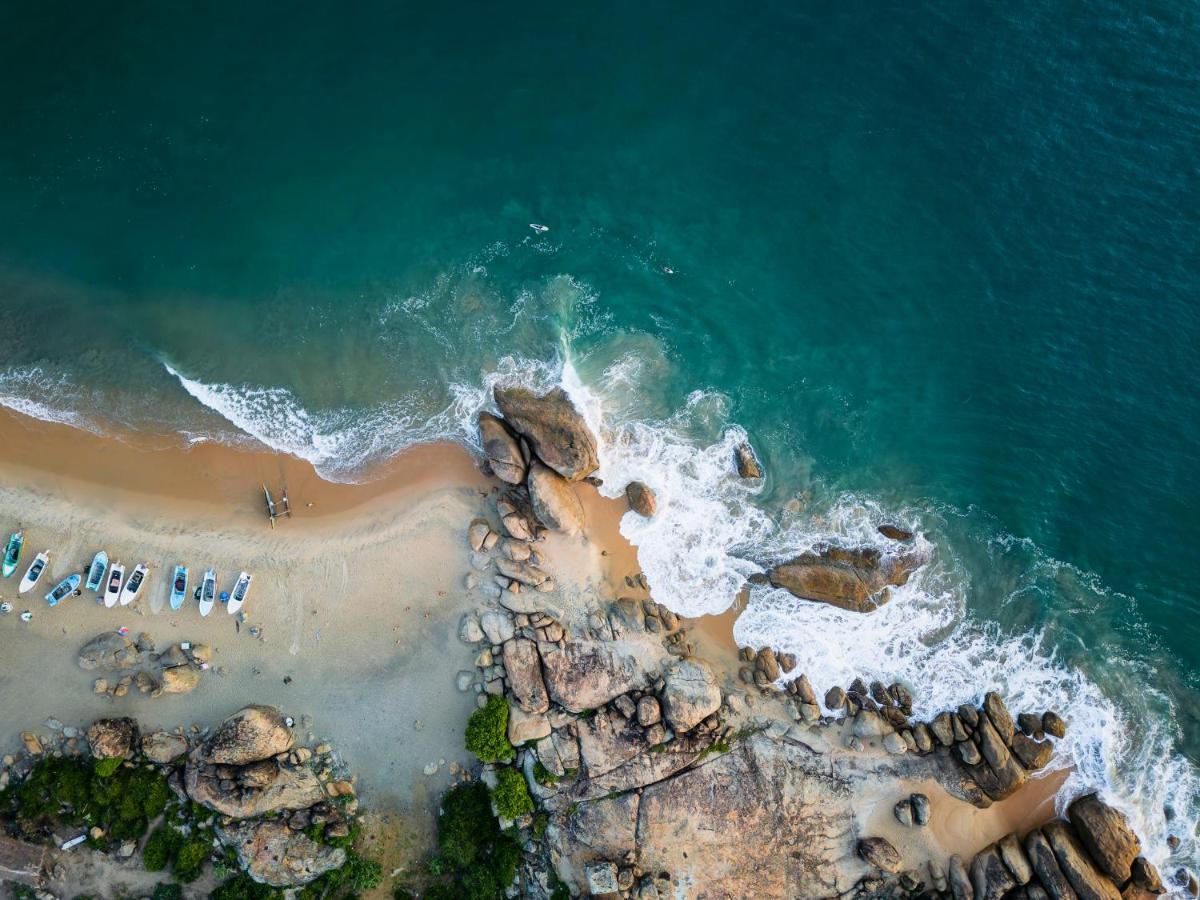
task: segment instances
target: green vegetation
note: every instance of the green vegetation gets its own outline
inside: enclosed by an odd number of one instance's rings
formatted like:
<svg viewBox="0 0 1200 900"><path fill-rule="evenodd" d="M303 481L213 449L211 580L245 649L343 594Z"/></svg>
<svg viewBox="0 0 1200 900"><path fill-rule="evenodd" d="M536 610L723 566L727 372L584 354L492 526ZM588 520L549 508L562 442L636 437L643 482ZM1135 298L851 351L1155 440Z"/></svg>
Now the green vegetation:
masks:
<svg viewBox="0 0 1200 900"><path fill-rule="evenodd" d="M497 770L497 785L490 795L501 817L515 820L526 814L533 812L534 806L524 776L516 768L507 767Z"/></svg>
<svg viewBox="0 0 1200 900"><path fill-rule="evenodd" d="M538 759L534 764L534 778L538 784L545 786L551 786L555 785L561 780L561 776L557 776L545 767Z"/></svg>
<svg viewBox="0 0 1200 900"><path fill-rule="evenodd" d="M382 865L376 861L361 857L354 850L349 850L344 864L339 868L326 873L299 890L296 894L297 900L317 900L350 897L377 888L382 882Z"/></svg>
<svg viewBox="0 0 1200 900"><path fill-rule="evenodd" d="M520 860L521 848L512 837L501 832L497 820L492 813L488 790L481 782L456 785L444 795L438 822L438 839L440 854L429 866L430 873L437 874L444 873L442 879L427 886L424 895L425 900L447 900L451 898L465 898L469 900L498 900L515 877ZM524 781L516 770L506 769L521 780L524 789Z"/></svg>
<svg viewBox="0 0 1200 900"><path fill-rule="evenodd" d="M193 837L184 841L176 852L172 868L172 872L175 879L182 883L189 883L196 880L203 872L203 865L208 858L212 848L211 841L198 837Z"/></svg>
<svg viewBox="0 0 1200 900"><path fill-rule="evenodd" d="M183 900L183 891L182 886L176 883L163 883L156 886L152 894L152 900Z"/></svg>
<svg viewBox="0 0 1200 900"><path fill-rule="evenodd" d="M282 892L278 889L256 882L243 872L220 884L210 895L210 900L275 900L282 897Z"/></svg>
<svg viewBox="0 0 1200 900"><path fill-rule="evenodd" d="M143 848L142 858L145 869L149 871L161 871L166 868L183 843L183 835L174 828L165 825L156 829L147 840Z"/></svg>
<svg viewBox="0 0 1200 900"><path fill-rule="evenodd" d="M514 756L514 749L507 736L507 728L509 713L508 705L504 698L496 695L490 695L484 707L475 710L470 716L465 733L465 747L484 762L510 762Z"/></svg>
<svg viewBox="0 0 1200 900"><path fill-rule="evenodd" d="M120 759L92 761L66 757L48 757L38 762L23 782L0 793L0 818L12 821L23 835L34 836L62 825L103 829L105 836L89 843L101 849L130 840L138 840L145 834L151 821L163 812L171 795L166 779L153 768L122 767Z"/></svg>

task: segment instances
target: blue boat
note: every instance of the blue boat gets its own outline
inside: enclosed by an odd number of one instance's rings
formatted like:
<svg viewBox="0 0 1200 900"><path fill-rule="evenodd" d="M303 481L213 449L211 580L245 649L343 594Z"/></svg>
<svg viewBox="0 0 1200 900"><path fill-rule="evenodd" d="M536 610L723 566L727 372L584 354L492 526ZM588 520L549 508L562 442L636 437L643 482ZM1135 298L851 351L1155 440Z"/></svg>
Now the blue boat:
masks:
<svg viewBox="0 0 1200 900"><path fill-rule="evenodd" d="M185 566L177 565L174 570L170 600L170 605L172 609L177 610L181 607L186 598L186 591L188 579L188 570Z"/></svg>
<svg viewBox="0 0 1200 900"><path fill-rule="evenodd" d="M85 588L90 591L99 591L106 571L108 567L108 557L106 552L102 550L96 554L90 567L89 567L87 580L85 584Z"/></svg>
<svg viewBox="0 0 1200 900"><path fill-rule="evenodd" d="M47 602L51 607L55 606L63 599L71 595L79 586L81 579L80 574L72 574L58 584L45 598Z"/></svg>
<svg viewBox="0 0 1200 900"><path fill-rule="evenodd" d="M12 575L17 566L23 544L23 532L16 532L10 536L6 549L3 561L2 569L3 577L8 577Z"/></svg>

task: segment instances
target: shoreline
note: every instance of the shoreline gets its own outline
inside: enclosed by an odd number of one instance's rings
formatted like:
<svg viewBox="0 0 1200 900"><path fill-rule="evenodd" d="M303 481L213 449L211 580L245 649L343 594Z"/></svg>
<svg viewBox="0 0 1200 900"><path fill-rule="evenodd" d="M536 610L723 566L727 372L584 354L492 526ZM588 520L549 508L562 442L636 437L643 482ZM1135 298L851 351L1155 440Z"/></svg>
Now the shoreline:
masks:
<svg viewBox="0 0 1200 900"><path fill-rule="evenodd" d="M294 716L304 740L331 740L361 781L358 789L373 818L372 843L393 849L388 865L398 869L430 847L434 809L444 789L476 764L461 740L476 695L456 687L456 677L472 670L474 652L459 640L459 622L481 608L469 585L485 568L467 546L466 524L485 513L498 488L463 446L447 442L409 448L357 485L323 481L308 462L281 454L214 445L149 449L0 411L0 509L22 512L28 540L19 573L42 545L52 548L51 582L82 566L101 545L116 559L146 558L154 566L146 593L133 607L106 609L85 595L49 610L35 590L17 605L35 612L32 623L0 615L0 642L9 663L0 674L0 712L13 731L0 739L11 745L22 729L37 733L49 717L77 727L101 715L130 715L158 727L215 722L248 703L269 703ZM932 797L932 826L924 832L897 831L884 781L863 794L860 824L920 856L970 855L1004 834L1054 816L1054 795L1067 772L1034 778L1014 796L987 809L972 807L932 782L913 782ZM628 505L580 482L576 486L588 524L580 538L549 534L544 545L563 602L577 610L628 595L639 602L650 595L629 580L639 572L636 550L619 532ZM193 693L155 698L93 693L95 675L75 666L75 652L91 637L120 626L146 634L160 646L186 639L213 647L213 664ZM210 564L226 576L240 565L256 575L243 626L220 607L202 619L189 599L179 612L165 606L165 579L174 559L186 557L195 574ZM731 628L741 609L734 607L720 615L682 621L698 657L712 663L725 692L740 693L738 649ZM261 495L261 484L288 485L294 516L269 529ZM756 701L757 713L789 724L784 692ZM839 756L850 725L831 722L815 740ZM15 582L0 582L0 595L15 603Z"/></svg>

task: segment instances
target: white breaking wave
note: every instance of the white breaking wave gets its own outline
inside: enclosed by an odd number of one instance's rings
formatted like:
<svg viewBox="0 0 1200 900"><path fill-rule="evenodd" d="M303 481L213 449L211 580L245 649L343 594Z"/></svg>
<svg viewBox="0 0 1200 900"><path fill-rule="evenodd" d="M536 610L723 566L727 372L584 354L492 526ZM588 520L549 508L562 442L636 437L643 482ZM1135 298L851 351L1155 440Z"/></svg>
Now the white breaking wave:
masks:
<svg viewBox="0 0 1200 900"><path fill-rule="evenodd" d="M78 391L65 376L52 376L39 367L28 367L0 372L0 405L32 418L47 422L67 425L98 434L102 431L97 425L70 405L65 405L71 400L79 403Z"/></svg>

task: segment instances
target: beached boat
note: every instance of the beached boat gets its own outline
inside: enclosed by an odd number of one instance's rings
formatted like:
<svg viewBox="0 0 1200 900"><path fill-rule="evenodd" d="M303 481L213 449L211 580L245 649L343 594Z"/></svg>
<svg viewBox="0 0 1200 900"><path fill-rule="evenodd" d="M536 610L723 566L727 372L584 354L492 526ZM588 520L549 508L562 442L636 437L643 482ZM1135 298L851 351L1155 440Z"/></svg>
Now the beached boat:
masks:
<svg viewBox="0 0 1200 900"><path fill-rule="evenodd" d="M38 554L28 568L20 583L18 593L23 594L33 588L38 582L44 573L48 565L49 559L48 551L43 551Z"/></svg>
<svg viewBox="0 0 1200 900"><path fill-rule="evenodd" d="M112 565L110 569L105 590L103 596L104 606L111 608L117 605L122 587L122 582L124 575L124 566L119 562Z"/></svg>
<svg viewBox="0 0 1200 900"><path fill-rule="evenodd" d="M186 592L188 580L188 571L187 567L181 565L177 565L174 570L170 599L170 604L172 609L177 610L181 607L186 598Z"/></svg>
<svg viewBox="0 0 1200 900"><path fill-rule="evenodd" d="M119 597L119 605L124 606L128 605L136 599L145 581L149 570L145 563L137 565L127 581Z"/></svg>
<svg viewBox="0 0 1200 900"><path fill-rule="evenodd" d="M199 602L199 609L201 616L207 616L211 611L214 605L216 596L216 587L217 577L214 570L210 569L204 574Z"/></svg>
<svg viewBox="0 0 1200 900"><path fill-rule="evenodd" d="M252 580L252 576L243 570L239 576L231 593L228 605L228 614L235 614L240 611L244 603Z"/></svg>
<svg viewBox="0 0 1200 900"><path fill-rule="evenodd" d="M18 564L23 544L23 532L16 532L11 535L6 547L2 568L3 577L8 577L12 575Z"/></svg>
<svg viewBox="0 0 1200 900"><path fill-rule="evenodd" d="M50 606L55 606L63 599L71 595L80 586L81 578L79 574L72 574L62 581L49 593L44 597Z"/></svg>
<svg viewBox="0 0 1200 900"><path fill-rule="evenodd" d="M108 557L106 552L102 550L96 554L90 567L85 585L85 590L99 592L108 566Z"/></svg>

